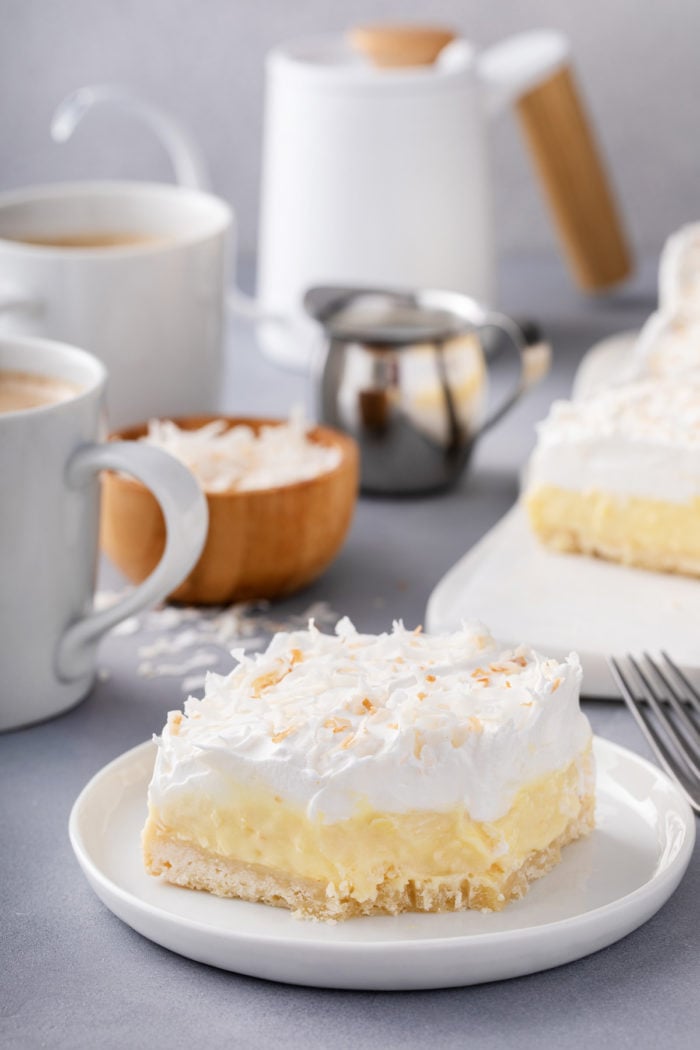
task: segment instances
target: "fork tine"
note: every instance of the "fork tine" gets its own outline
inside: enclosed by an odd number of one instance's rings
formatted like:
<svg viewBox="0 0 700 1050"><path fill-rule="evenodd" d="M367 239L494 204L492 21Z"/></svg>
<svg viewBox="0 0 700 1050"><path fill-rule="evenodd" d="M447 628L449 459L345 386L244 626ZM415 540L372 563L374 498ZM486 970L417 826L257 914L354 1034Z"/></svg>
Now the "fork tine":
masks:
<svg viewBox="0 0 700 1050"><path fill-rule="evenodd" d="M614 657L610 657L608 662L615 681L629 710L660 764L667 773L679 786L693 809L700 813L700 796L696 796L687 774L683 767L679 766L652 724L644 712L642 705L637 699L628 682L618 662Z"/></svg>
<svg viewBox="0 0 700 1050"><path fill-rule="evenodd" d="M640 666L635 658L629 655L628 659L642 685L646 698L663 730L669 739L671 744L675 745L678 755L695 777L700 781L700 767L689 752L688 747L676 727L649 679ZM695 732L694 726L690 729Z"/></svg>
<svg viewBox="0 0 700 1050"><path fill-rule="evenodd" d="M619 689L628 707L644 736L659 760L669 774L675 777L675 771L672 758L665 745L653 725L645 716L642 707L617 660L611 656L610 666Z"/></svg>
<svg viewBox="0 0 700 1050"><path fill-rule="evenodd" d="M661 669L648 653L644 653L644 659L666 689L668 700L685 730L688 746L692 748L696 754L700 755L700 731L690 718L685 708L683 700ZM696 772L700 778L700 768Z"/></svg>
<svg viewBox="0 0 700 1050"><path fill-rule="evenodd" d="M661 654L667 664L684 686L688 693L688 699L691 705L697 713L700 713L700 694L680 668L675 663L663 649Z"/></svg>

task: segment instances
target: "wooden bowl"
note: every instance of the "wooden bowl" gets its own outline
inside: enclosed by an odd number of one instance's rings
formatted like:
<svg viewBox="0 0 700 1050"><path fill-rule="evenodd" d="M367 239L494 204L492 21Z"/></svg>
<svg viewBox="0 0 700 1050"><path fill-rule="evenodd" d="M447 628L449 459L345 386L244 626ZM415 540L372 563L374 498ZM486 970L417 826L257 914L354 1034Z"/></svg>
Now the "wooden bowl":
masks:
<svg viewBox="0 0 700 1050"><path fill-rule="evenodd" d="M191 604L226 604L240 600L282 597L300 589L320 575L336 556L349 529L357 496L359 480L359 454L354 440L330 428L317 426L308 433L311 440L322 445L338 447L342 457L335 469L310 479L283 486L251 491L206 493L209 515L208 537L201 558L185 581L169 596L169 600ZM139 583L154 569L165 547L165 524L156 499L142 483L117 473L105 472L102 479L101 547L114 564L134 583ZM246 424L256 431L265 425L280 425L280 420L211 416L178 418L174 421L183 429L196 429L215 419L224 419L229 425ZM147 433L147 425L137 425L111 434L109 440L135 440Z"/></svg>

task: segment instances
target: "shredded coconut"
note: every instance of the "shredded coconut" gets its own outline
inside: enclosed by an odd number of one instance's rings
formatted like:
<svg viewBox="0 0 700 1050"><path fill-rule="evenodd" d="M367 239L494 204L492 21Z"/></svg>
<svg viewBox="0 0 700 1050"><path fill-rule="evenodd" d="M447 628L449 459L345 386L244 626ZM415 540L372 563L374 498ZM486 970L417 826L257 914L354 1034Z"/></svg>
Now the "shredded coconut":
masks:
<svg viewBox="0 0 700 1050"><path fill-rule="evenodd" d="M258 430L243 424L230 427L226 420L216 420L194 430L183 430L170 420L150 420L147 434L140 440L165 450L187 466L206 492L247 491L288 485L313 478L334 469L341 460L340 449L320 444L309 437L309 429L301 412L293 411L288 422L263 426Z"/></svg>
<svg viewBox="0 0 700 1050"><path fill-rule="evenodd" d="M137 672L142 678L181 677L181 692L188 694L203 687L206 675L200 670L231 669L231 649L238 649L250 652L263 650L276 633L304 628L313 619L321 628L332 629L340 617L326 602L314 602L300 613L286 616L271 614L269 601L239 603L228 607L200 608L185 606L164 606L148 610L128 620L129 628L125 632L119 624L110 632L117 637L138 635L136 648ZM95 608L110 608L129 592L99 591L95 597Z"/></svg>

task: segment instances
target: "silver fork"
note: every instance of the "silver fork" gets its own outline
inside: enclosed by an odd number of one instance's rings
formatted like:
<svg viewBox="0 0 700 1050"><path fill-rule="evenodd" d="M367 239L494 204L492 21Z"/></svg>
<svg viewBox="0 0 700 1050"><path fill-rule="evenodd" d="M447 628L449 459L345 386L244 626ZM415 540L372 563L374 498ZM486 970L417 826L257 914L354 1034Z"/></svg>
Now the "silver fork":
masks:
<svg viewBox="0 0 700 1050"><path fill-rule="evenodd" d="M633 670L636 688L629 670L625 671L617 659L610 656L608 661L612 674L629 709L659 762L678 785L694 810L700 813L700 693L663 650L661 654L665 664L664 670L647 652L643 654L646 669L636 657L629 655L625 658Z"/></svg>

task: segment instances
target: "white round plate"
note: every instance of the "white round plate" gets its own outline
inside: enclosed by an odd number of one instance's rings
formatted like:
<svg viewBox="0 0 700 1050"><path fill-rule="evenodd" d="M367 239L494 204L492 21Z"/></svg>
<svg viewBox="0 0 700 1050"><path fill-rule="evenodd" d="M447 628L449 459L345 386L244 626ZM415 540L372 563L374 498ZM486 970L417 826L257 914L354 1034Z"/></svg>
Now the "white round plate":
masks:
<svg viewBox="0 0 700 1050"><path fill-rule="evenodd" d="M375 990L428 989L472 984L532 973L583 957L623 937L651 917L675 890L688 864L694 841L694 819L689 806L666 776L642 758L605 740L596 739L597 783L597 828L587 839L567 846L560 866L533 885L527 896L498 914L473 912L358 918L332 925L296 919L287 911L173 887L147 875L142 868L139 839L146 812L146 791L154 763L155 745L148 741L111 762L88 783L75 803L70 818L70 839L79 862L95 892L113 913L144 936L184 956L227 970L282 982L336 988Z"/></svg>

